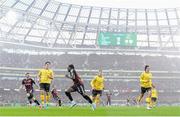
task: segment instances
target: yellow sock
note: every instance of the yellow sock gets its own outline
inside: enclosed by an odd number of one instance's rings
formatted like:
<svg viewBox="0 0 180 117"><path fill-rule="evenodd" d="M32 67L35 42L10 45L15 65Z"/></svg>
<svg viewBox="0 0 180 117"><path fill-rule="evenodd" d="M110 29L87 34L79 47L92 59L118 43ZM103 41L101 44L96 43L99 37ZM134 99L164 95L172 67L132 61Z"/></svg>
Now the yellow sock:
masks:
<svg viewBox="0 0 180 117"><path fill-rule="evenodd" d="M49 103L50 97L50 95L47 95L46 98L46 103Z"/></svg>
<svg viewBox="0 0 180 117"><path fill-rule="evenodd" d="M90 97L93 102L94 104L96 100L96 97L90 96Z"/></svg>
<svg viewBox="0 0 180 117"><path fill-rule="evenodd" d="M98 96L96 96L95 101L95 102L97 106L100 102L100 97Z"/></svg>
<svg viewBox="0 0 180 117"><path fill-rule="evenodd" d="M146 98L146 102L148 107L151 107L151 98L147 97L149 98Z"/></svg>
<svg viewBox="0 0 180 117"><path fill-rule="evenodd" d="M42 94L41 93L40 97L42 105L44 104L44 95Z"/></svg>

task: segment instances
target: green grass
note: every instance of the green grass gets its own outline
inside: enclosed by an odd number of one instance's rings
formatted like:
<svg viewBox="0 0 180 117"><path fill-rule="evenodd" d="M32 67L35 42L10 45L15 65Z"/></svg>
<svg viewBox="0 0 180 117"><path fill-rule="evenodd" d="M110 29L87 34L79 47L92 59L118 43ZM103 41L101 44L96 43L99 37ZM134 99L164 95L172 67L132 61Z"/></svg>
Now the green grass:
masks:
<svg viewBox="0 0 180 117"><path fill-rule="evenodd" d="M39 108L35 107L0 107L0 116L180 116L180 107L158 107L151 109L153 110L148 110L144 107L138 107L140 108L134 107L99 107L94 111L92 111L90 106L84 106L80 107L78 106L73 108L65 107L57 108L59 107L49 107L48 109L44 109L40 110Z"/></svg>

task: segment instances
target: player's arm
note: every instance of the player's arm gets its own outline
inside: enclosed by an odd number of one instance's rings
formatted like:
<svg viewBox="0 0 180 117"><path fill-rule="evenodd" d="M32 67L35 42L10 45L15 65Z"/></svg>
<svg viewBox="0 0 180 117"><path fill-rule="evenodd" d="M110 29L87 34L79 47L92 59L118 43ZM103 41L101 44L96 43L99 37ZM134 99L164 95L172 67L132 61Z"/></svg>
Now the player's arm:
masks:
<svg viewBox="0 0 180 117"><path fill-rule="evenodd" d="M36 87L38 90L39 88L39 87L33 79L32 82Z"/></svg>
<svg viewBox="0 0 180 117"><path fill-rule="evenodd" d="M68 74L64 75L67 76L65 77L71 79L75 79L75 75L73 71L70 71L68 76Z"/></svg>
<svg viewBox="0 0 180 117"><path fill-rule="evenodd" d="M51 79L55 78L54 77L54 74L52 70L51 73L48 77Z"/></svg>
<svg viewBox="0 0 180 117"><path fill-rule="evenodd" d="M24 88L24 83L25 85L24 81L25 80L23 80L18 90L20 90Z"/></svg>
<svg viewBox="0 0 180 117"><path fill-rule="evenodd" d="M93 90L95 87L96 77L91 81L92 82L90 83Z"/></svg>
<svg viewBox="0 0 180 117"><path fill-rule="evenodd" d="M19 88L19 90L23 89L24 87L25 86L21 84Z"/></svg>
<svg viewBox="0 0 180 117"><path fill-rule="evenodd" d="M41 70L39 70L38 75L38 82L40 82L41 76L42 72L41 74Z"/></svg>
<svg viewBox="0 0 180 117"><path fill-rule="evenodd" d="M150 81L151 87L155 87L154 83L153 85L151 78Z"/></svg>
<svg viewBox="0 0 180 117"><path fill-rule="evenodd" d="M105 84L103 80L103 91L105 88Z"/></svg>

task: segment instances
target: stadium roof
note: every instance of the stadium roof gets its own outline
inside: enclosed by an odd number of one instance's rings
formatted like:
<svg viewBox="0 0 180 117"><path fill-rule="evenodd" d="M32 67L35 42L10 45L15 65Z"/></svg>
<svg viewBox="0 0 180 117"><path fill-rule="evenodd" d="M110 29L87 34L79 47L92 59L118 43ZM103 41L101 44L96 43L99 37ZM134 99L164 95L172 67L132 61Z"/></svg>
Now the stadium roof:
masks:
<svg viewBox="0 0 180 117"><path fill-rule="evenodd" d="M180 47L180 7L164 8L153 8L149 9L145 8L116 8L116 6L108 7L102 7L79 5L59 2L59 0L0 0L0 42L3 43L9 42L12 43L17 43L43 46L44 47L49 47L53 48L64 47L91 46L95 48L99 47L97 43L99 32L124 33L131 33L133 32L137 34L137 47L150 47L163 48L167 47L178 48Z"/></svg>
<svg viewBox="0 0 180 117"><path fill-rule="evenodd" d="M90 6L103 7L120 8L142 8L146 9L148 8L152 9L153 8L175 8L180 6L180 4L179 0L56 0L54 1L62 2L66 3L75 4L86 6Z"/></svg>

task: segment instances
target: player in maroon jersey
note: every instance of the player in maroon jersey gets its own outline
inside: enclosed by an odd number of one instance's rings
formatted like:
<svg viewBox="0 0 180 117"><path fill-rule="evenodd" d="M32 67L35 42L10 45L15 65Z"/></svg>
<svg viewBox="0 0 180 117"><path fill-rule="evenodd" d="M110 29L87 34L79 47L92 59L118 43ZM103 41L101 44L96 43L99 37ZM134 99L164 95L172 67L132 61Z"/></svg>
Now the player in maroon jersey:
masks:
<svg viewBox="0 0 180 117"><path fill-rule="evenodd" d="M92 107L93 111L96 107L96 106L92 101L89 96L85 93L84 85L83 82L77 73L73 64L69 65L67 69L69 74L70 75L66 75L66 77L72 79L74 84L70 88L65 91L66 96L68 97L71 102L71 107L75 106L76 104L75 100L74 102L72 97L71 95L71 92L77 92L82 95L84 99L86 99L91 105L92 103Z"/></svg>
<svg viewBox="0 0 180 117"><path fill-rule="evenodd" d="M59 96L58 95L57 89L55 88L53 88L51 92L52 95L54 100L59 103L58 104L60 107L61 105L61 100Z"/></svg>
<svg viewBox="0 0 180 117"><path fill-rule="evenodd" d="M111 104L111 99L112 93L110 91L106 93L107 102L106 100L107 107L108 106L112 105Z"/></svg>
<svg viewBox="0 0 180 117"><path fill-rule="evenodd" d="M38 87L33 79L31 78L29 73L26 73L25 76L26 78L22 80L22 84L20 88L21 90L24 86L27 94L27 97L30 105L31 103L32 105L32 101L34 101L34 103L36 103L41 109L41 106L39 102L37 101L33 95L33 85L36 85Z"/></svg>

